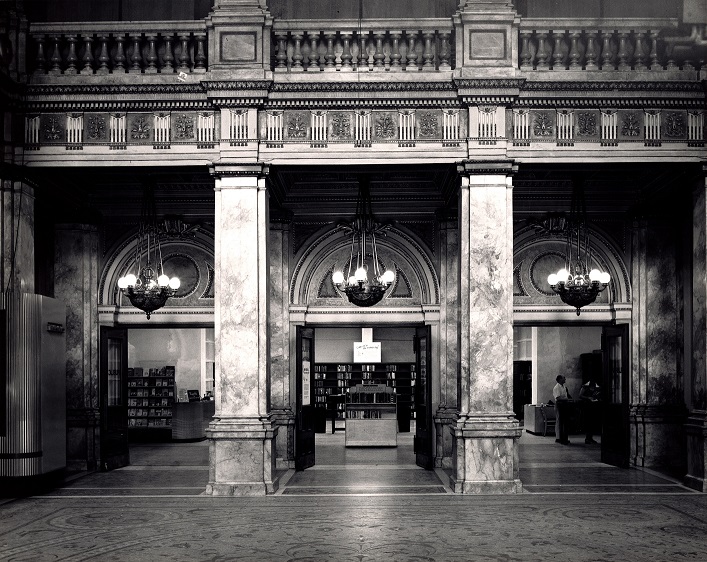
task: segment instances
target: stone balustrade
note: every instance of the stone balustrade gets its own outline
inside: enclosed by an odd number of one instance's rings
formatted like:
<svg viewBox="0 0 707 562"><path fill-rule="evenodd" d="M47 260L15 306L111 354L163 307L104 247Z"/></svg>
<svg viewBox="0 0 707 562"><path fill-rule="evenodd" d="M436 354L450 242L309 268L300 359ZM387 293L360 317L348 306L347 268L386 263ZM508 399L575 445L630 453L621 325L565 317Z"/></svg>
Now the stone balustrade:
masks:
<svg viewBox="0 0 707 562"><path fill-rule="evenodd" d="M334 28L331 21L294 20L274 22L272 31L274 46L273 71L293 73L302 72L434 72L450 70L454 67L453 27L451 19L439 19L354 21L350 20L337 21Z"/></svg>
<svg viewBox="0 0 707 562"><path fill-rule="evenodd" d="M98 22L51 24L32 24L30 30L34 51L29 53L28 64L36 75L48 74L53 75L96 75L131 73L137 74L178 73L198 73L207 71L206 42L208 38L204 22L180 21L166 22Z"/></svg>
<svg viewBox="0 0 707 562"><path fill-rule="evenodd" d="M552 71L575 70L628 71L694 70L696 61L691 61L664 36L665 30L676 29L676 22L672 20L635 19L629 25L626 21L565 19L559 18L551 21L547 20L525 19L521 21L519 33L519 66L521 70L548 70Z"/></svg>

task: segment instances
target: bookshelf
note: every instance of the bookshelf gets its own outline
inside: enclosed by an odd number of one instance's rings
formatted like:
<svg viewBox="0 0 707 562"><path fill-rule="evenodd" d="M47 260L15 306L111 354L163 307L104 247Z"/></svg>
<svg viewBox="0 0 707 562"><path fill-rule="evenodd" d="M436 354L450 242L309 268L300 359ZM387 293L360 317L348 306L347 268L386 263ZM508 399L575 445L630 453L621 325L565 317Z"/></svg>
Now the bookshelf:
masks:
<svg viewBox="0 0 707 562"><path fill-rule="evenodd" d="M171 432L172 418L172 411L175 398L175 366L166 366L161 368L144 369L139 367L128 368L128 430L167 430Z"/></svg>
<svg viewBox="0 0 707 562"><path fill-rule="evenodd" d="M397 394L393 388L384 384L358 384L349 388L345 408L346 423L345 436L345 446L397 446Z"/></svg>
<svg viewBox="0 0 707 562"><path fill-rule="evenodd" d="M333 363L320 363L314 365L314 402L319 422L314 429L321 434L326 431L327 413L334 421L346 419L346 407L343 399L338 402L330 398L337 396L348 396L352 387L361 384L381 384L392 389L396 395L398 427L399 432L410 432L410 420L415 418L413 395L417 378L414 363L351 364ZM327 401L335 407L336 411L327 411Z"/></svg>

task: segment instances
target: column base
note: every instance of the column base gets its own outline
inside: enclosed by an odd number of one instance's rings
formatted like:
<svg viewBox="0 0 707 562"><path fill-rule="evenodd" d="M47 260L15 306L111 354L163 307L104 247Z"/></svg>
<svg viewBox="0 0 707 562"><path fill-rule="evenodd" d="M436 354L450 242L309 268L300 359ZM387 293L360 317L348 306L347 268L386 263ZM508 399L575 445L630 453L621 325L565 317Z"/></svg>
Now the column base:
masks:
<svg viewBox="0 0 707 562"><path fill-rule="evenodd" d="M686 466L685 435L684 425L686 421L687 411L684 406L671 405L657 406L640 404L632 406L630 414L631 436L631 464L635 466L662 469L667 469L672 473L684 473Z"/></svg>
<svg viewBox="0 0 707 562"><path fill-rule="evenodd" d="M683 480L686 487L702 492L707 492L707 411L698 411L696 412L691 412L685 425L685 430L687 438L687 473Z"/></svg>
<svg viewBox="0 0 707 562"><path fill-rule="evenodd" d="M436 448L434 460L434 467L439 468L449 469L453 468L453 463L454 441L451 429L452 429L459 417L457 409L440 408L434 416L434 420L436 432Z"/></svg>
<svg viewBox="0 0 707 562"><path fill-rule="evenodd" d="M100 414L98 409L88 408L84 409L67 409L67 469L73 472L82 471L92 471L97 469L100 456Z"/></svg>
<svg viewBox="0 0 707 562"><path fill-rule="evenodd" d="M466 494L509 494L522 492L522 484L519 478L518 447L517 443L522 431L513 414L509 414L472 416L459 420L452 430L454 442L454 473L450 480L450 485L455 493Z"/></svg>
<svg viewBox="0 0 707 562"><path fill-rule="evenodd" d="M294 412L290 409L284 409L271 409L271 413L270 418L277 429L276 445L275 450L275 459L276 469L281 470L295 469L294 446L294 437L295 419Z"/></svg>
<svg viewBox="0 0 707 562"><path fill-rule="evenodd" d="M214 496L260 496L273 493L278 489L274 478L275 468L275 460L273 449L278 428L269 420L234 418L215 418L206 431L209 446L210 460L209 481L206 488L206 494Z"/></svg>

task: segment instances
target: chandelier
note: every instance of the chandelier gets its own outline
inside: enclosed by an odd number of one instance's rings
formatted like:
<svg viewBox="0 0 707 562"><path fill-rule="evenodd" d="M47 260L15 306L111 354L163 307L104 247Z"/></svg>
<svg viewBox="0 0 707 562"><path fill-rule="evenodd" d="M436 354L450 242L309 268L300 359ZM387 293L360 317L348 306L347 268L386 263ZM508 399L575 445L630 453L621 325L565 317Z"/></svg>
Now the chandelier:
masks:
<svg viewBox="0 0 707 562"><path fill-rule="evenodd" d="M168 298L174 295L180 286L180 281L178 277L170 278L164 273L160 243L160 231L157 226L154 195L154 185L148 181L144 188L141 217L136 241L134 257L128 268L128 273L118 280L118 286L122 293L127 296L133 306L145 312L149 321L152 312L164 306Z"/></svg>
<svg viewBox="0 0 707 562"><path fill-rule="evenodd" d="M331 279L338 289L345 293L349 301L356 306L365 307L373 306L381 300L396 277L392 269L381 273L379 263L376 244L376 235L391 226L375 222L372 212L370 190L368 179L364 178L359 180L359 187L355 218L352 222L342 225L344 229L349 231L351 235L351 248L346 277L342 270L335 270Z"/></svg>
<svg viewBox="0 0 707 562"><path fill-rule="evenodd" d="M610 280L610 274L595 268L589 269L592 262L590 239L586 218L586 207L582 180L576 179L573 183L573 188L570 214L565 226L566 240L565 266L556 273L548 275L548 282L554 292L558 294L563 302L576 308L576 313L579 317L581 308L595 301L597 297L607 286Z"/></svg>

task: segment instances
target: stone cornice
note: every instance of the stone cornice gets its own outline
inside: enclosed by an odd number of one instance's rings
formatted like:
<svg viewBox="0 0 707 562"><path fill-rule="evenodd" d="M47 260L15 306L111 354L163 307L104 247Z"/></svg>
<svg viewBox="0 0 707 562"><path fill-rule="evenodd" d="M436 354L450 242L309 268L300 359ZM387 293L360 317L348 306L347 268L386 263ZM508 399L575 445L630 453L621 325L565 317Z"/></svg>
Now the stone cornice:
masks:
<svg viewBox="0 0 707 562"><path fill-rule="evenodd" d="M569 91L592 92L669 92L694 92L701 93L705 90L700 82L691 81L587 81L525 81L521 89L524 92L545 92L550 91L565 92Z"/></svg>
<svg viewBox="0 0 707 562"><path fill-rule="evenodd" d="M167 84L121 84L101 85L95 84L85 85L52 85L48 84L36 85L28 85L26 91L27 96L93 96L97 95L166 94L174 95L197 94L205 94L205 88L201 83L179 84L171 83Z"/></svg>
<svg viewBox="0 0 707 562"><path fill-rule="evenodd" d="M449 92L456 89L453 83L445 81L415 82L392 82L323 82L307 83L303 82L295 83L274 83L271 89L272 92L295 93L336 92L430 92L440 91Z"/></svg>

